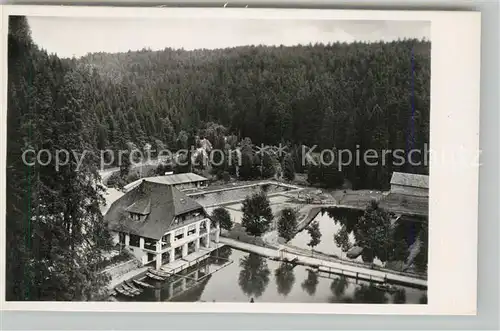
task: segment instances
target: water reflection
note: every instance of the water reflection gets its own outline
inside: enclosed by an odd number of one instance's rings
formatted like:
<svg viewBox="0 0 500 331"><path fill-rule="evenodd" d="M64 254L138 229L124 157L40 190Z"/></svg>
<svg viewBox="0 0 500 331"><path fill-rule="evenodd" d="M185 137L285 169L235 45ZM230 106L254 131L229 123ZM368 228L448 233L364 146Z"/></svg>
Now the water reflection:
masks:
<svg viewBox="0 0 500 331"><path fill-rule="evenodd" d="M143 280L153 285L155 289L145 289L142 295L129 299L120 295L117 300L134 301L177 301L192 302L197 301L214 302L249 302L252 297L256 303L262 302L339 303L399 303L424 304L428 302L425 290L402 286L398 286L387 291L379 285L372 286L369 282L327 273L317 273L305 266L289 264L271 260L261 256L238 250L225 247L214 252L212 257L204 263L183 272L182 276L174 277L164 282L156 282L149 279ZM227 258L235 262L221 268ZM191 279L196 277L196 271L198 279L204 279L192 285ZM202 277L212 272L211 276Z"/></svg>
<svg viewBox="0 0 500 331"><path fill-rule="evenodd" d="M403 289L399 289L395 292L394 296L393 303L398 304L404 304L406 301L406 291Z"/></svg>
<svg viewBox="0 0 500 331"><path fill-rule="evenodd" d="M348 286L348 282L346 277L342 276L333 280L331 286L330 284L330 288L333 293L337 298L341 298L344 294Z"/></svg>
<svg viewBox="0 0 500 331"><path fill-rule="evenodd" d="M241 270L239 274L239 285L243 292L248 296L252 296L256 298L260 297L264 292L269 282L270 271L267 265L265 258L254 253L250 253L249 255L240 259L240 264Z"/></svg>
<svg viewBox="0 0 500 331"><path fill-rule="evenodd" d="M389 302L387 295L386 297L386 292L379 289L372 284L366 285L367 284L362 284L354 290L354 294L353 303L363 303L384 304Z"/></svg>
<svg viewBox="0 0 500 331"><path fill-rule="evenodd" d="M232 253L232 249L228 246L223 246L215 251L212 255L211 262L212 263L216 265L222 265L226 263L230 258Z"/></svg>
<svg viewBox="0 0 500 331"><path fill-rule="evenodd" d="M338 208L331 207L322 209L321 215L327 214L330 219L333 219L334 224L338 224L342 225L346 227L346 231L349 233L353 232L359 218L363 215L363 211L354 209L344 208Z"/></svg>
<svg viewBox="0 0 500 331"><path fill-rule="evenodd" d="M311 296L313 296L316 292L317 286L319 282L317 273L311 270L308 270L308 275L307 277L301 285L304 290Z"/></svg>
<svg viewBox="0 0 500 331"><path fill-rule="evenodd" d="M293 270L293 265L286 263L281 263L279 267L275 271L275 279L277 287L277 292L282 295L286 297L290 293L295 282L295 276Z"/></svg>
<svg viewBox="0 0 500 331"><path fill-rule="evenodd" d="M408 259L411 251L411 245L413 245L425 221L418 218L406 216L400 218L391 230L386 233L380 233L380 235L391 235L392 240L386 241L386 245L382 245L376 250L371 250L365 247L359 256L352 259L346 256L348 251L353 247L363 238L356 238L354 229L359 219L363 214L363 210L334 207L323 208L313 221L318 222L323 240L315 247L315 251L337 258L368 264L373 264L381 267L386 266L396 270L402 271L407 269L405 263ZM310 237L307 231L301 231L287 244L304 249L309 249L308 244Z"/></svg>
<svg viewBox="0 0 500 331"><path fill-rule="evenodd" d="M318 221L322 238L321 242L315 247L315 251L334 257L351 261L363 262L372 260L373 256L368 250L364 250L364 255L350 260L346 255L346 250L354 246L356 242L353 231L359 215L363 213L358 210L345 209L341 208L323 208L313 221ZM300 231L289 243L290 245L309 250L310 248L307 244L311 238L306 231ZM375 258L372 263L381 267L383 264L379 259Z"/></svg>

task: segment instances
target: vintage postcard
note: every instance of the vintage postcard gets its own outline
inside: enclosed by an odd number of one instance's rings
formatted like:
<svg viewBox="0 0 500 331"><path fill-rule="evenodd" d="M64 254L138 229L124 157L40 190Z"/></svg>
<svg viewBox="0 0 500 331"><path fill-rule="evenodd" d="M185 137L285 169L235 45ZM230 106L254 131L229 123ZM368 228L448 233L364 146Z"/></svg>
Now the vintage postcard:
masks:
<svg viewBox="0 0 500 331"><path fill-rule="evenodd" d="M425 314L475 314L476 284L480 27L480 14L461 12L362 11L204 8L200 9L3 6L3 43L2 178L2 272L2 298L5 309L62 310Z"/></svg>

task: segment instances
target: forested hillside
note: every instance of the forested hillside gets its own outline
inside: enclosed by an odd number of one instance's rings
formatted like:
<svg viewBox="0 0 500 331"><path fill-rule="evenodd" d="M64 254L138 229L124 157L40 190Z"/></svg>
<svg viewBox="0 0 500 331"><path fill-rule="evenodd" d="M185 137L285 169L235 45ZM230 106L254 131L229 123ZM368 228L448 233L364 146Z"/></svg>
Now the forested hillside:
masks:
<svg viewBox="0 0 500 331"><path fill-rule="evenodd" d="M341 149L360 150L361 155L367 149L423 149L423 144L429 142L430 58L430 43L416 40L404 40L399 42L367 44L362 43L279 47L252 46L227 49L190 51L167 49L155 52L147 50L116 54L96 53L72 62L84 66L94 73L91 87L93 94L92 106L98 117L99 136L98 147L122 148L125 141L132 141L138 146L160 140L170 148L176 148L186 133L197 131L207 122L214 122L223 126L240 140L248 137L254 145L283 143ZM357 187L387 187L389 176L392 171L390 158L386 165L375 167L354 166L346 167L344 174ZM427 168L405 165L397 170L426 173Z"/></svg>
<svg viewBox="0 0 500 331"><path fill-rule="evenodd" d="M111 245L99 208L102 197L97 185L99 179L97 171L98 163L93 132L96 119L93 108L89 106L86 87L90 78L38 48L31 39L29 27L24 17L12 17L9 22L8 57L9 64L8 81L6 228L7 249L6 274L6 300L88 300L94 297L107 281L105 276L96 272L98 266L103 260L103 254ZM31 149L38 151L45 149L53 156L51 162L43 166L37 163L33 167L23 163L23 152ZM77 159L72 154L67 165L57 166L54 157L57 150L89 151L79 170L76 169ZM30 163L34 154L30 153L26 160ZM43 164L48 159L45 154Z"/></svg>

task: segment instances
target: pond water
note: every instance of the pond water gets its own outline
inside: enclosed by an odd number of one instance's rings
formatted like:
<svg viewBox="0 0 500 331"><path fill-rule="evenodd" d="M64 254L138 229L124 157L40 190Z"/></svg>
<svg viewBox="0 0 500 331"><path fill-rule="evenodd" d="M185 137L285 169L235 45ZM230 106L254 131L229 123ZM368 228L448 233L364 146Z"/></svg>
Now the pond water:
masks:
<svg viewBox="0 0 500 331"><path fill-rule="evenodd" d="M198 283L178 277L172 277L165 282L145 281L155 285L157 289L145 289L142 294L132 299L125 299L120 296L118 300L151 301L172 301L193 302L197 301L214 302L248 302L253 298L255 302L289 302L312 303L398 303L417 304L426 302L426 291L407 287L398 287L396 292L388 293L366 282L334 275L315 273L308 268L300 265L293 267L288 264L270 260L257 254L245 252L227 247L224 247L215 252L214 256L223 257L234 262L222 268L224 260L213 257L198 266L196 270L187 271L185 275L192 275L197 272L199 276L220 269Z"/></svg>
<svg viewBox="0 0 500 331"><path fill-rule="evenodd" d="M340 247L334 242L334 235L345 225L349 234L349 240L351 247L355 244L354 231L354 226L363 212L359 210L342 208L325 208L312 220L318 222L321 234L321 242L313 250L329 255L334 255L339 258L363 263L361 255L355 259L350 259L346 257L346 253L342 251ZM399 222L396 230L399 237L406 240L410 246L414 241L418 230L413 222ZM303 230L296 235L288 244L305 249L310 249L308 245L311 238L307 230ZM376 266L382 266L385 264L376 257L373 262Z"/></svg>
<svg viewBox="0 0 500 331"><path fill-rule="evenodd" d="M336 244L334 240L334 235L342 228L343 222L337 220L326 213L320 213L312 220L318 222L320 231L322 235L320 243L314 248L314 250L322 253L335 256L339 258L354 261L363 262L361 255L355 259L348 259L345 252L342 252L341 247ZM303 230L296 235L288 244L305 249L309 249L311 248L307 245L311 239L311 238L307 230ZM349 241L352 247L355 243L354 234L351 230L349 233ZM377 257L373 262L375 265L382 266L383 264Z"/></svg>
<svg viewBox="0 0 500 331"><path fill-rule="evenodd" d="M242 200L251 195L259 192L263 190L268 194L289 191L290 188L278 185L272 184L265 184L263 185L256 185L248 187L229 188L225 190L212 193L203 193L192 195L190 196L193 198L204 207L209 206L223 204L232 201Z"/></svg>

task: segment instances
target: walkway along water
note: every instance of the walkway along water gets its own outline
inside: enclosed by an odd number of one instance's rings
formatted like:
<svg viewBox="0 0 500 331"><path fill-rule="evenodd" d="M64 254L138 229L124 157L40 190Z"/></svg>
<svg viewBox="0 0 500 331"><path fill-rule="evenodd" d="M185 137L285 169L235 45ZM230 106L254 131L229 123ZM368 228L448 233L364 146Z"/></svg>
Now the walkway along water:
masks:
<svg viewBox="0 0 500 331"><path fill-rule="evenodd" d="M232 239L224 237L220 237L220 242L232 247L250 252L253 252L277 260L289 260L297 259L297 263L310 266L315 268L319 271L342 274L351 277L356 277L360 279L409 285L423 288L427 288L427 280L403 275L388 271L384 271L343 264L339 262L328 261L317 257L306 256L295 253L286 252L282 249L273 249L245 243Z"/></svg>

